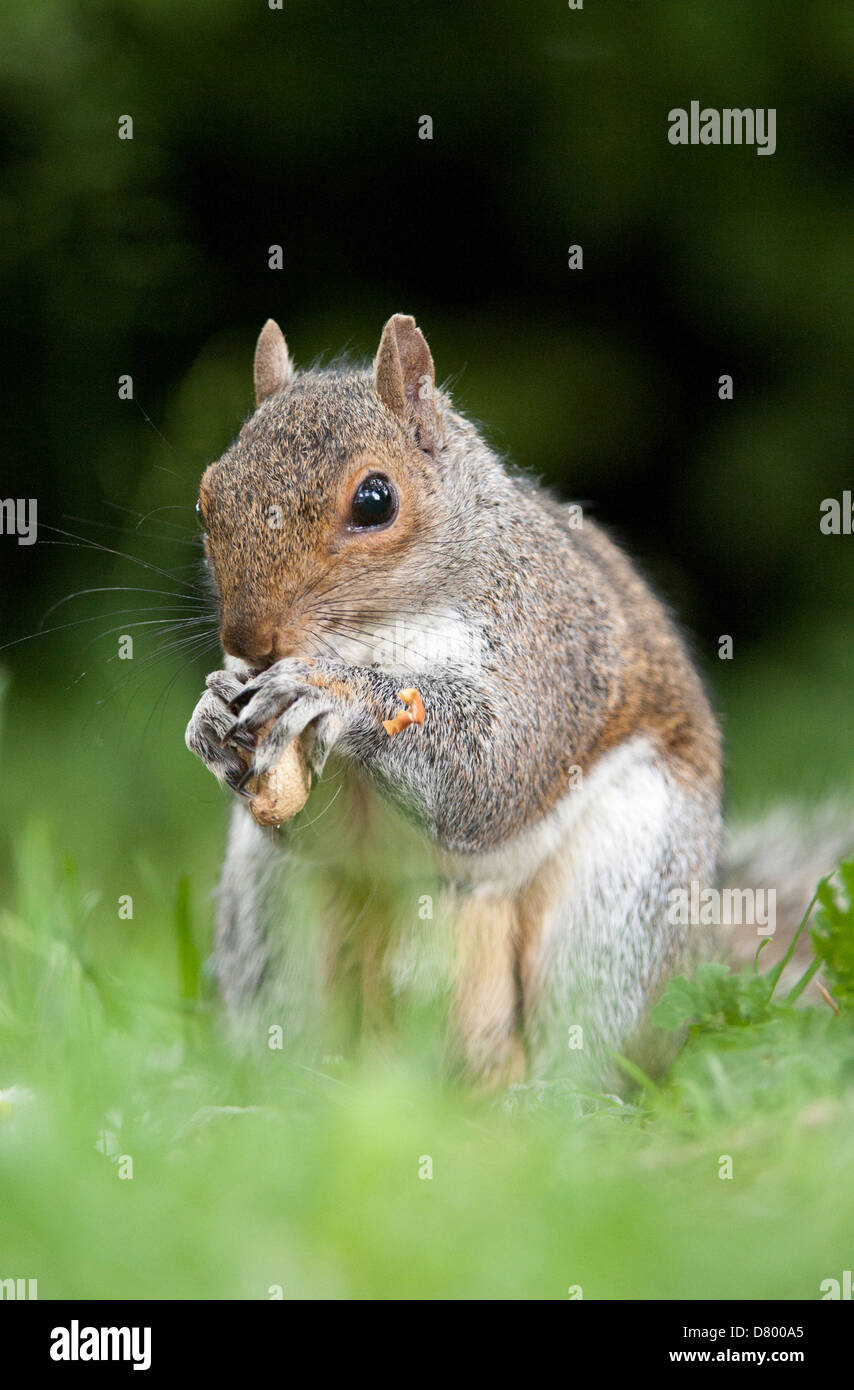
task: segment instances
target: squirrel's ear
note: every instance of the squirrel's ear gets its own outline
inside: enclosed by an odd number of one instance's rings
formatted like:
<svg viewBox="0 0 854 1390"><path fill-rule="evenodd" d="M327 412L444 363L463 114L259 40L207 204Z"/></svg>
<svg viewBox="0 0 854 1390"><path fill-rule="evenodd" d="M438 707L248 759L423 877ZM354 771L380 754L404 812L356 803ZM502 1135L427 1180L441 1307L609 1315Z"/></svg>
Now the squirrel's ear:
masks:
<svg viewBox="0 0 854 1390"><path fill-rule="evenodd" d="M261 404L268 397L286 387L293 377L293 368L284 336L277 323L269 318L264 325L257 341L254 359L254 383L256 406Z"/></svg>
<svg viewBox="0 0 854 1390"><path fill-rule="evenodd" d="M384 328L374 365L376 391L386 406L406 421L415 424L420 448L432 453L440 442L440 418L436 409L434 365L427 342L410 315L395 314L389 319Z"/></svg>

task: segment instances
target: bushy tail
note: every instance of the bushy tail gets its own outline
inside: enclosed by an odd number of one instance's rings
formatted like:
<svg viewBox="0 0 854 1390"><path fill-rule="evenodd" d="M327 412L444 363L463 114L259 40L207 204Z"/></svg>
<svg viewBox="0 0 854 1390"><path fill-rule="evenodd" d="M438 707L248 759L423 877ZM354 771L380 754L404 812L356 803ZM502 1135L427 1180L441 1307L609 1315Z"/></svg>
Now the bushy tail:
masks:
<svg viewBox="0 0 854 1390"><path fill-rule="evenodd" d="M730 826L723 856L722 887L743 894L744 890L765 889L764 909L768 905L768 889L775 893L775 930L770 938L761 934L757 923L721 924L720 932L723 948L736 968L753 957L762 940L769 940L760 957L762 971L766 971L784 955L813 898L818 882L854 852L854 805L837 798L817 806L786 803L757 820ZM813 955L808 930L802 932L793 958L781 977L781 988L787 988L802 974ZM815 995L818 987L814 982L804 996Z"/></svg>

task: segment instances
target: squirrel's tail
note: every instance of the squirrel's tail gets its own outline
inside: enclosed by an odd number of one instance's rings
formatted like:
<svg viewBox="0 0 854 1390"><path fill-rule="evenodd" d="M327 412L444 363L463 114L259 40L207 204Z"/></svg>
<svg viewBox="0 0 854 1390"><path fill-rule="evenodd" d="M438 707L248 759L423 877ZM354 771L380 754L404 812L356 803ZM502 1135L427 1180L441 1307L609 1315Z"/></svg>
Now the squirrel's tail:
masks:
<svg viewBox="0 0 854 1390"><path fill-rule="evenodd" d="M737 909L721 913L720 939L735 969L752 958L763 939L770 943L762 949L760 969L766 971L784 955L813 898L818 882L854 851L854 805L839 798L816 806L787 802L757 820L733 824L728 831L724 849L721 880L723 906ZM809 933L805 930L780 981L783 988L794 983L813 958Z"/></svg>

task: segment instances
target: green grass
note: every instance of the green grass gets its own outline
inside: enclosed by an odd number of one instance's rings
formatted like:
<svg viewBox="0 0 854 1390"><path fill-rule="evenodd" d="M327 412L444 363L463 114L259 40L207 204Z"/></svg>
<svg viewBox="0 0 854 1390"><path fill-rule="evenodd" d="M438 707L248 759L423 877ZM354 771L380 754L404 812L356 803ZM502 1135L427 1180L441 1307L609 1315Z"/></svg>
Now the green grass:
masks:
<svg viewBox="0 0 854 1390"><path fill-rule="evenodd" d="M4 902L0 924L0 1089L22 1088L0 1105L0 1277L38 1278L39 1297L265 1298L279 1285L285 1298L564 1298L578 1285L586 1298L818 1298L820 1281L851 1267L854 1206L854 1031L850 1016L821 1008L760 1011L757 1023L696 1030L667 1079L626 1105L606 1097L580 1110L560 1086L513 1091L503 1100L474 1099L438 1079L414 1032L397 1047L310 1069L273 1050L247 1064L229 1054L199 971L210 940L210 901L225 823L225 802L209 775L181 750L181 732L195 696L195 679L185 679L153 723L143 701L100 708L84 688L38 695L13 689L5 739ZM119 897L134 896L133 920L118 917ZM121 1178L121 1154L132 1157L133 1178ZM726 1155L732 1158L732 1179L718 1176ZM419 1177L426 1155L432 1160L433 1178Z"/></svg>

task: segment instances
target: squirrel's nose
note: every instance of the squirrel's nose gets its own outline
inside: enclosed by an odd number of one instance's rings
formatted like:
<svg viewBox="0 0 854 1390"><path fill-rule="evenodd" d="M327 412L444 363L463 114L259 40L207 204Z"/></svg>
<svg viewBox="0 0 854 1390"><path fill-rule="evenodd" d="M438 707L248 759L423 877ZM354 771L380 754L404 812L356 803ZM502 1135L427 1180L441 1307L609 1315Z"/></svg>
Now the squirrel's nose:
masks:
<svg viewBox="0 0 854 1390"><path fill-rule="evenodd" d="M278 658L276 654L278 631L272 624L264 625L249 625L237 622L226 622L221 629L220 638L224 650L229 654L243 660L253 667L263 667L269 665Z"/></svg>

